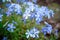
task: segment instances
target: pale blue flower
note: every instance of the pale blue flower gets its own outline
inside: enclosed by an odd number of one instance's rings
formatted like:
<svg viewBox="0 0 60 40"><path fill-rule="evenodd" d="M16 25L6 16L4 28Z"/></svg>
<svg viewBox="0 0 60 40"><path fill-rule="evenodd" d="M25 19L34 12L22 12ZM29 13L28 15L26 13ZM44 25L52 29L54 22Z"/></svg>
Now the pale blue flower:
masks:
<svg viewBox="0 0 60 40"><path fill-rule="evenodd" d="M47 28L45 27L43 27L41 32L44 33L45 36L47 32Z"/></svg>
<svg viewBox="0 0 60 40"><path fill-rule="evenodd" d="M26 19L30 18L28 17L31 16L31 15L27 13L23 15L24 20L25 19Z"/></svg>
<svg viewBox="0 0 60 40"><path fill-rule="evenodd" d="M25 19L27 19L31 16L30 11L30 10L31 9L27 8L23 15L24 20Z"/></svg>
<svg viewBox="0 0 60 40"><path fill-rule="evenodd" d="M45 13L45 17L48 17L49 20L51 18L50 14L48 10L46 10Z"/></svg>
<svg viewBox="0 0 60 40"><path fill-rule="evenodd" d="M34 28L29 31L28 29L26 33L25 33L27 38L31 37L34 38L39 38L38 33L39 35L39 30L36 29L38 28Z"/></svg>
<svg viewBox="0 0 60 40"><path fill-rule="evenodd" d="M13 23L7 25L7 30L11 32L14 32L15 27L16 28Z"/></svg>
<svg viewBox="0 0 60 40"><path fill-rule="evenodd" d="M40 24L41 20L42 21L44 20L40 17L38 18L36 18L36 23L39 24Z"/></svg>
<svg viewBox="0 0 60 40"><path fill-rule="evenodd" d="M51 34L52 30L52 26L50 24L46 23L46 26L42 28L41 32L45 34L44 35L48 34L46 33Z"/></svg>
<svg viewBox="0 0 60 40"><path fill-rule="evenodd" d="M50 16L53 17L54 17L54 11L50 9L49 12L50 12Z"/></svg>
<svg viewBox="0 0 60 40"><path fill-rule="evenodd" d="M40 24L41 21L43 21L44 14L42 12L41 13L39 9L37 12L36 10L36 16L35 14L36 19L36 23L39 24Z"/></svg>
<svg viewBox="0 0 60 40"><path fill-rule="evenodd" d="M35 13L31 13L31 14L30 18L29 16L30 20L37 18L35 16Z"/></svg>

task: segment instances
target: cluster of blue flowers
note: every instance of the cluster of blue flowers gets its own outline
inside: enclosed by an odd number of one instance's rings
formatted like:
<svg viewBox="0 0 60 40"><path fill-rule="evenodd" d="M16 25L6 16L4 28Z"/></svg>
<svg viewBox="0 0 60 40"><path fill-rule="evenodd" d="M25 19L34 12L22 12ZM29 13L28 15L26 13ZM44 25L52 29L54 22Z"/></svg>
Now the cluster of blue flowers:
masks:
<svg viewBox="0 0 60 40"><path fill-rule="evenodd" d="M7 16L9 16L13 13L15 12L18 16L18 14L21 15L22 14L21 7L19 4L12 3L8 8L7 13L6 11Z"/></svg>
<svg viewBox="0 0 60 40"><path fill-rule="evenodd" d="M25 7L25 11L26 12L22 13L22 7L18 4L16 4L12 3L8 8L7 13L6 11L7 16L8 16L15 12L18 16L18 14L22 15L23 13L23 19L25 20L29 18L32 20L33 19L35 19L37 24L40 24L41 20L42 22L44 17L48 17L48 19L49 19L54 16L54 13L52 9L49 10L48 7L44 6L39 7L38 5L34 4L31 2L26 2L25 4L25 1L23 5L27 5L26 9Z"/></svg>
<svg viewBox="0 0 60 40"><path fill-rule="evenodd" d="M34 27L34 28L29 31L30 30L27 30L26 35L27 38L31 37L34 38L39 38L38 34L41 32L45 35L47 34L51 34L53 29L52 30L52 26L46 22L45 21L46 26L43 27L41 31L37 30L38 29Z"/></svg>
<svg viewBox="0 0 60 40"><path fill-rule="evenodd" d="M47 17L49 20L51 17L54 17L54 13L52 9L48 9L48 7L45 6L42 6L40 7L38 6L39 5L33 4L37 2L37 0L32 0L32 2L30 2L29 0L22 0L22 1L21 0L16 0L19 3L19 2L23 2L23 4L22 5L26 5L25 10L24 12L22 12L22 8L21 5L14 3L9 4L8 5L6 4L7 7L8 7L8 10L6 11L6 14L8 16L12 15L12 14L16 13L16 15L22 15L22 18L24 20L24 23L26 23L27 19L33 20L34 19L36 21L36 24L40 24L41 21L44 21L44 17ZM39 38L39 33L40 33L40 31L38 29L34 27L34 28L32 28L31 30L27 30L27 32L25 33L26 34L26 38L32 37L32 38ZM45 35L48 33L48 34L51 34L51 33L53 29L52 29L52 26L46 22L44 22L46 24L46 26L42 28L41 32ZM7 23L7 28L6 28L9 32L14 32L14 29L16 29L16 26L14 24L18 24L16 22L12 21L12 23ZM2 16L4 15L0 14L0 21L2 21ZM8 40L5 37L2 39L5 40L5 39ZM29 1L28 3L27 1ZM8 0L7 0L8 1ZM10 1L10 0L9 1ZM4 1L3 1L4 2ZM33 2L33 3L32 3Z"/></svg>
<svg viewBox="0 0 60 40"><path fill-rule="evenodd" d="M26 8L26 9L23 15L23 18L26 19L30 18L31 19L35 19L37 24L40 24L41 20L42 22L44 17L48 17L49 20L51 17L54 17L54 13L52 9L47 9L49 8L45 6L37 7L39 6L30 2L28 2L25 4L29 6L27 7Z"/></svg>
<svg viewBox="0 0 60 40"><path fill-rule="evenodd" d="M29 17L32 20L32 19L35 19L37 24L40 24L41 21L43 21L43 19L44 17L48 17L48 19L49 19L54 16L54 13L53 10L50 9L48 9L48 7L44 6L39 7L38 5L34 4L32 2L24 2L22 5L27 5L27 7L25 8L25 12L23 13L23 16L22 16L25 23L26 21ZM22 8L21 5L18 4L15 4L15 3L11 3L11 5L8 8L7 12L6 12L7 16L9 16L12 15L15 12L17 15L20 14L21 15L22 14ZM42 28L42 32L45 32L44 34L46 34L46 33L51 33L51 30L52 30L52 26L47 24L47 27ZM12 22L12 24L8 24L8 27L7 30L10 30L13 31L13 29L15 29L15 27ZM10 26L12 26L10 27ZM49 30L47 31L47 30ZM45 31L46 31L46 32Z"/></svg>

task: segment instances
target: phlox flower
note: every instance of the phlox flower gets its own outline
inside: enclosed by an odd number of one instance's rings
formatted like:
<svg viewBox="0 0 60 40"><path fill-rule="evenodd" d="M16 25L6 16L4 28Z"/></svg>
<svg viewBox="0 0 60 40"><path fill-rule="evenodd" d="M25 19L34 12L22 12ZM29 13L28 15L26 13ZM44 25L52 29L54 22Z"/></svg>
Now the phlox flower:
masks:
<svg viewBox="0 0 60 40"><path fill-rule="evenodd" d="M38 33L39 35L39 30L38 30L35 28L34 28L29 31L28 29L26 33L25 33L27 38L31 37L34 38L39 38Z"/></svg>
<svg viewBox="0 0 60 40"><path fill-rule="evenodd" d="M51 34L52 30L53 30L51 25L46 22L45 21L46 26L42 28L41 32L45 34L44 35L48 34L46 33Z"/></svg>
<svg viewBox="0 0 60 40"><path fill-rule="evenodd" d="M7 30L11 32L14 32L15 27L16 28L13 23L7 25Z"/></svg>

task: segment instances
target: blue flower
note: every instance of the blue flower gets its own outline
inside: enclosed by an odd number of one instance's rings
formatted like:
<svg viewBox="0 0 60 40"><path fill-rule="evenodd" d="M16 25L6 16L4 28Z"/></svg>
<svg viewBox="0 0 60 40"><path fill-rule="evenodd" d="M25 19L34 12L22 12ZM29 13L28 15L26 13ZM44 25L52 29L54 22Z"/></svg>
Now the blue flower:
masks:
<svg viewBox="0 0 60 40"><path fill-rule="evenodd" d="M36 18L36 24L40 24L41 20L42 21L44 20L40 17L38 18Z"/></svg>
<svg viewBox="0 0 60 40"><path fill-rule="evenodd" d="M50 16L53 17L54 17L54 11L50 9L49 12L50 12Z"/></svg>
<svg viewBox="0 0 60 40"><path fill-rule="evenodd" d="M29 38L30 37L35 38L39 38L38 33L39 35L39 30L36 29L38 28L33 28L29 31L28 29L27 32L24 34L28 35L25 37Z"/></svg>
<svg viewBox="0 0 60 40"><path fill-rule="evenodd" d="M0 21L2 21L2 16L4 15L0 14Z"/></svg>
<svg viewBox="0 0 60 40"><path fill-rule="evenodd" d="M45 36L47 32L47 28L45 27L43 27L41 32L44 33Z"/></svg>
<svg viewBox="0 0 60 40"><path fill-rule="evenodd" d="M36 18L36 23L39 24L41 24L39 23L44 20L43 19L44 14L42 13L39 12L41 11L38 11L35 16Z"/></svg>
<svg viewBox="0 0 60 40"><path fill-rule="evenodd" d="M35 16L35 13L31 13L31 14L30 18L29 16L30 20L37 18Z"/></svg>
<svg viewBox="0 0 60 40"><path fill-rule="evenodd" d="M46 10L45 13L45 17L48 17L49 20L51 18L50 14L48 10Z"/></svg>
<svg viewBox="0 0 60 40"><path fill-rule="evenodd" d="M16 28L13 23L7 25L7 30L11 32L14 32L15 27Z"/></svg>
<svg viewBox="0 0 60 40"><path fill-rule="evenodd" d="M25 19L27 19L31 16L30 12L30 9L26 9L26 10L23 15L24 20Z"/></svg>
<svg viewBox="0 0 60 40"><path fill-rule="evenodd" d="M52 26L50 24L46 23L46 26L42 28L41 32L45 34L44 35L48 34L46 33L51 34L52 30Z"/></svg>

